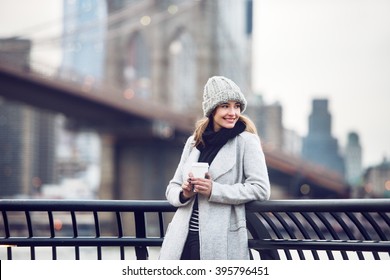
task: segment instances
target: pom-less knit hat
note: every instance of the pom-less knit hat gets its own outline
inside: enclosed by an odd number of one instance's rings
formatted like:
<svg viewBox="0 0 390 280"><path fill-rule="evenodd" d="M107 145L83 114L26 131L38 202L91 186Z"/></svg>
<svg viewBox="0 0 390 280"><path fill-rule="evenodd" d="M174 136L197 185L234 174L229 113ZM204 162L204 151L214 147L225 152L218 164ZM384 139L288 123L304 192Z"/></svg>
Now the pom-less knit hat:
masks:
<svg viewBox="0 0 390 280"><path fill-rule="evenodd" d="M204 88L203 99L203 104L202 102L204 116L208 118L215 108L221 104L231 101L235 101L241 103L241 114L246 108L247 102L243 94L238 86L231 80L225 77L221 76L216 76L209 78Z"/></svg>

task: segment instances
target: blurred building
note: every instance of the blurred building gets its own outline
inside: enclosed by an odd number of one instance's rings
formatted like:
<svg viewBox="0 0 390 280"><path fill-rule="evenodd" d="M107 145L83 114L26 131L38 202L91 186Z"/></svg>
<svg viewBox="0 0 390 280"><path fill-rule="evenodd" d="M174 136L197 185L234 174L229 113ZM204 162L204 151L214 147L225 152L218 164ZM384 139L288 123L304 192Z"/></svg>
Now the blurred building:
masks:
<svg viewBox="0 0 390 280"><path fill-rule="evenodd" d="M1 155L0 160L0 196L3 197L15 195L28 192L28 188L24 183L24 167L29 165L24 163L29 161L29 154L31 154L31 148L27 153L26 148L29 147L24 145L23 136L25 137L27 133L23 133L24 124L27 119L24 116L22 107L18 104L14 104L2 99L0 102L0 151ZM23 155L25 156L23 160Z"/></svg>
<svg viewBox="0 0 390 280"><path fill-rule="evenodd" d="M246 94L250 96L250 47L251 17L251 1L243 0L162 0L158 1L146 0L135 0L131 1L117 0L107 2L109 14L107 48L107 67L106 78L115 88L119 88L128 96L136 95L150 100L163 106L168 106L178 112L184 112L195 115L201 115L201 104L203 87L209 77L215 75L224 75L235 81Z"/></svg>
<svg viewBox="0 0 390 280"><path fill-rule="evenodd" d="M15 67L19 69L22 68L25 70L28 70L30 66L31 41L26 39L10 38L4 38L0 40L0 63L11 67Z"/></svg>
<svg viewBox="0 0 390 280"><path fill-rule="evenodd" d="M0 197L8 197L24 195L34 195L44 183L52 183L55 179L54 157L55 155L55 139L53 114L49 112L32 108L24 104L3 99L0 99ZM12 61L11 65L28 71L31 45L29 41L16 39L8 39L0 40L0 62L8 65Z"/></svg>
<svg viewBox="0 0 390 280"><path fill-rule="evenodd" d="M345 176L347 181L352 187L361 186L362 182L362 174L363 170L362 165L362 148L359 139L359 135L354 132L350 132L348 135L347 143L344 156L345 162Z"/></svg>
<svg viewBox="0 0 390 280"><path fill-rule="evenodd" d="M283 121L282 117L283 110L282 106L278 103L272 104L265 104L263 100L261 95L253 95L249 100L248 108L247 113L255 123L263 144L265 144L272 149L283 150L284 142L284 132Z"/></svg>
<svg viewBox="0 0 390 280"><path fill-rule="evenodd" d="M303 139L302 157L307 160L321 165L337 172L344 176L344 159L340 156L338 142L331 134L331 115L328 109L328 99L314 99L312 102L312 111L309 117L309 128L308 135Z"/></svg>
<svg viewBox="0 0 390 280"><path fill-rule="evenodd" d="M283 150L287 153L291 154L295 156L300 157L302 152L302 138L296 131L289 129L284 128L284 141Z"/></svg>
<svg viewBox="0 0 390 280"><path fill-rule="evenodd" d="M283 124L283 108L280 103L277 102L273 104L265 104L261 95L257 94L252 96L249 100L248 108L246 112L255 123L263 144L267 145L267 149L274 149L298 156L301 156L302 142L302 138L294 131L285 128Z"/></svg>
<svg viewBox="0 0 390 280"><path fill-rule="evenodd" d="M367 169L364 175L364 186L365 196L372 197L383 197L390 198L390 161L385 157L379 165L371 167Z"/></svg>

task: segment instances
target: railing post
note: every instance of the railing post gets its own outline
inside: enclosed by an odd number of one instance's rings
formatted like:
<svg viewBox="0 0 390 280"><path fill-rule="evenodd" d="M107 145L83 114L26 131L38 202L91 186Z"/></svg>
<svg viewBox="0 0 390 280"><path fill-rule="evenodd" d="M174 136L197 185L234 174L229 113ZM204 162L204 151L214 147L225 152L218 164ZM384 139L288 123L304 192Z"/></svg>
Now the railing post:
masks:
<svg viewBox="0 0 390 280"><path fill-rule="evenodd" d="M145 212L141 211L135 211L134 213L135 217L136 231L136 238L146 238L146 231ZM137 260L147 260L149 256L147 248L143 245L138 245L140 246L135 246L135 248L136 256Z"/></svg>

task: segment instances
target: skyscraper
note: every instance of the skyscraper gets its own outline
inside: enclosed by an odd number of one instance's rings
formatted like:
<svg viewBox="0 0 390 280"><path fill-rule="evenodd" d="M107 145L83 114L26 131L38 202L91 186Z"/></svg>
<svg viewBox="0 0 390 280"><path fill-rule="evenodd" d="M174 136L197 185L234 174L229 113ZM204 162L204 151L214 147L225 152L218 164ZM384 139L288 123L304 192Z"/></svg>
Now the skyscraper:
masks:
<svg viewBox="0 0 390 280"><path fill-rule="evenodd" d="M0 155L1 153L0 162L0 180L1 184L0 193L1 197L14 195L22 193L23 169L23 165L21 151L23 151L23 138L21 136L23 132L23 109L17 104L11 103L5 100L0 100Z"/></svg>
<svg viewBox="0 0 390 280"><path fill-rule="evenodd" d="M302 150L302 156L307 160L311 161L335 171L344 176L344 161L339 152L338 141L331 134L331 115L328 109L328 99L314 99L312 103L312 111L309 117L309 129L307 137L304 138Z"/></svg>
<svg viewBox="0 0 390 280"><path fill-rule="evenodd" d="M0 197L10 197L20 195L31 195L44 184L53 183L55 178L54 157L55 155L54 150L55 140L53 114L43 110L36 109L22 103L0 98ZM14 67L21 67L25 70L29 68L30 62L30 54L31 42L14 38L0 40L0 63Z"/></svg>
<svg viewBox="0 0 390 280"><path fill-rule="evenodd" d="M361 181L362 173L362 149L360 143L358 134L354 132L350 132L348 135L347 145L345 151L345 169L346 173L345 175L346 179L351 186L356 186L362 183Z"/></svg>

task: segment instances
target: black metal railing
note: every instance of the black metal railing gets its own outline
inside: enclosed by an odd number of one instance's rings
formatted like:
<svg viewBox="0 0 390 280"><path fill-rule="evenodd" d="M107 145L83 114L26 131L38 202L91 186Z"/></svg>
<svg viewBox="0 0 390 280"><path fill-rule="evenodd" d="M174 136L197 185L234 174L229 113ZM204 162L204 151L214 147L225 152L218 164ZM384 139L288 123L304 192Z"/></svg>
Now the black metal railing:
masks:
<svg viewBox="0 0 390 280"><path fill-rule="evenodd" d="M382 199L372 199L368 200L358 199L344 199L340 200L297 200L271 201L264 203L251 203L247 205L247 214L248 228L253 237L249 242L250 247L258 251L262 259L345 259L390 259L390 200Z"/></svg>
<svg viewBox="0 0 390 280"><path fill-rule="evenodd" d="M0 200L0 259L113 259L148 259L151 250L157 256L167 227L176 209L166 201L70 200ZM249 245L254 258L265 259L390 259L390 200L381 199L359 200L350 200L294 200L258 202L247 203L247 220L249 235Z"/></svg>

